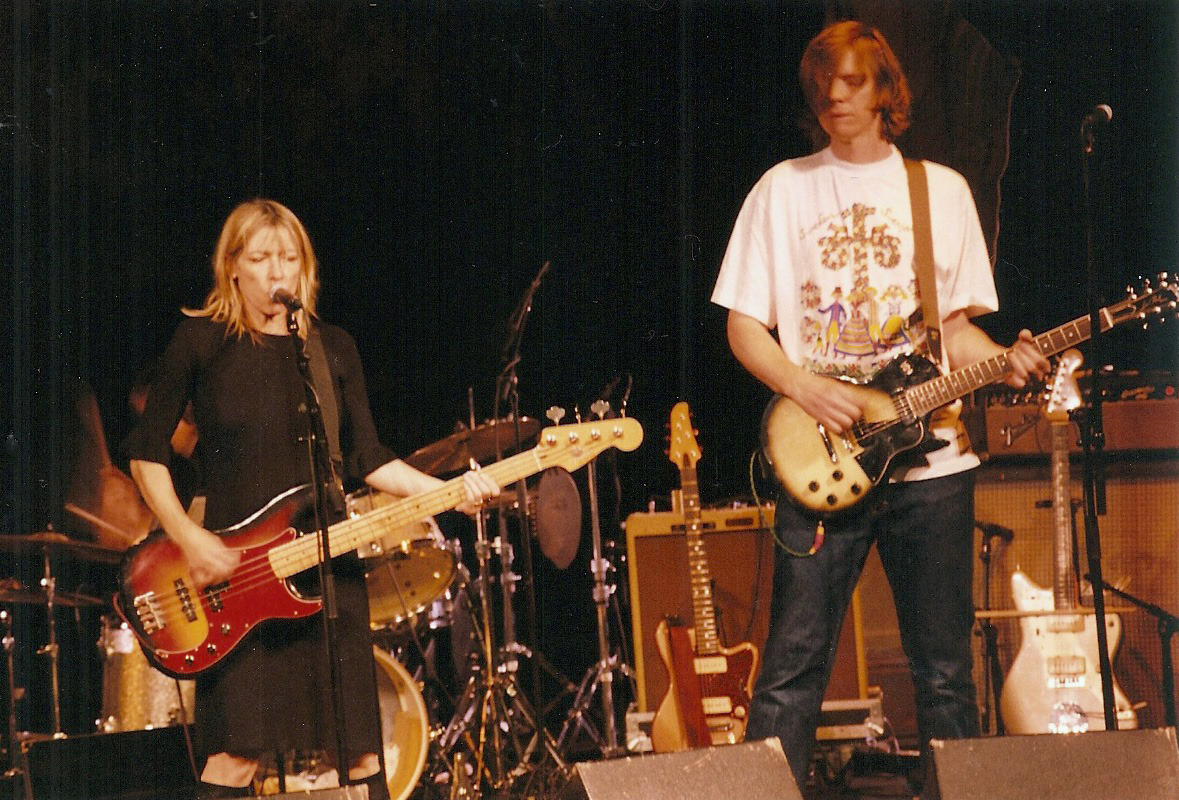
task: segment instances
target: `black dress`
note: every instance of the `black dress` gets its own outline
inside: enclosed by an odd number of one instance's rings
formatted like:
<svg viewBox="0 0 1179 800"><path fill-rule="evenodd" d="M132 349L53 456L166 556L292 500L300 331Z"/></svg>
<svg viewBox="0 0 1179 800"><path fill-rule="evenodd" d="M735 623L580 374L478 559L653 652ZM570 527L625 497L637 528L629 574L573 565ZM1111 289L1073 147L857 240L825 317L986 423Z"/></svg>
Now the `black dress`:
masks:
<svg viewBox="0 0 1179 800"><path fill-rule="evenodd" d="M290 336L226 336L226 325L192 317L178 326L129 447L132 458L168 464L171 434L188 401L192 401L199 435L198 452L204 468L207 498L204 525L214 531L241 522L285 490L309 482L303 389ZM219 664L197 677L196 744L204 756L224 751L248 757L292 749L335 749L334 718L323 642L322 613L298 621L276 620L262 624ZM347 750L351 758L367 752L380 752L381 740L365 584L359 559L354 554L333 561L339 601L339 643ZM338 327L319 325L339 408L341 448L349 476L357 480L395 457L377 439L359 356L353 339Z"/></svg>

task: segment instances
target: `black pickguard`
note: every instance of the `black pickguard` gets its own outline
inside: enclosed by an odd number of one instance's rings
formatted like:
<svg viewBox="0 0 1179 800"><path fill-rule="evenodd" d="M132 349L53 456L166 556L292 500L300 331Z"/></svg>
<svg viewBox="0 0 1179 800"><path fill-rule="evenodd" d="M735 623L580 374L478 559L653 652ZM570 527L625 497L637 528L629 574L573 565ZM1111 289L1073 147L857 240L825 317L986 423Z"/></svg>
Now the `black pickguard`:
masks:
<svg viewBox="0 0 1179 800"><path fill-rule="evenodd" d="M870 434L856 435L863 451L857 458L858 463L874 484L880 482L892 463L907 463L920 464L923 455L946 446L948 442L932 437L929 426L931 412L920 416L904 415ZM868 382L867 386L894 397L915 386L941 376L938 369L930 360L915 354L904 354L889 362Z"/></svg>

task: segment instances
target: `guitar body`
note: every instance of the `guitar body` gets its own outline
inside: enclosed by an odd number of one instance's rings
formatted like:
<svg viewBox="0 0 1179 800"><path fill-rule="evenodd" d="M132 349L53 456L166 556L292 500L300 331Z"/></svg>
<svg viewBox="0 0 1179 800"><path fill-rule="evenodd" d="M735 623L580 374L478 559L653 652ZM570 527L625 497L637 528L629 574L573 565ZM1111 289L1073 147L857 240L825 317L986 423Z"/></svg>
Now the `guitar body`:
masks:
<svg viewBox="0 0 1179 800"><path fill-rule="evenodd" d="M918 384L940 375L934 363L917 355L905 354L891 361L866 384L859 386L865 408L862 420L851 430L839 435L826 431L793 401L783 396L776 396L767 407L762 422L762 447L784 489L794 502L813 513L833 513L850 509L882 480L896 456L907 451L921 451L942 445L931 436L928 425L931 414L913 416L897 401L906 387Z"/></svg>
<svg viewBox="0 0 1179 800"><path fill-rule="evenodd" d="M1099 668L1096 614L1028 616L1021 619L1021 645L1005 681L1000 703L1005 727L1010 734L1034 734L1078 732L1082 730L1105 730L1102 684ZM1016 609L1027 612L1052 611L1054 606L1053 590L1037 587L1023 572L1015 571L1011 583ZM1113 686L1118 729L1134 729L1138 727L1136 714L1115 681ZM1108 651L1112 660L1121 636L1120 618L1115 615L1106 615Z"/></svg>
<svg viewBox="0 0 1179 800"><path fill-rule="evenodd" d="M269 619L306 617L317 612L323 605L317 597L302 597L290 581L277 577L266 554L300 534L297 526L311 517L311 488L303 485L278 496L260 511L237 525L219 532L229 546L242 552L240 566L228 581L197 592L182 551L159 530L126 552L114 606L143 642L145 655L157 669L177 679L187 679L213 665L226 655L259 623Z"/></svg>
<svg viewBox="0 0 1179 800"><path fill-rule="evenodd" d="M731 648L721 647L716 655L696 656L692 659L693 674L688 674L686 669L679 669L673 658L667 620L659 622L655 634L658 651L669 675L669 688L652 721L652 745L655 752L672 752L690 749L695 746L677 702L682 693L679 686L680 680L694 680L698 683L709 740L705 745L737 744L743 741L747 724L754 679L760 662L757 647L747 642ZM694 646L696 633L689 627L688 634Z"/></svg>

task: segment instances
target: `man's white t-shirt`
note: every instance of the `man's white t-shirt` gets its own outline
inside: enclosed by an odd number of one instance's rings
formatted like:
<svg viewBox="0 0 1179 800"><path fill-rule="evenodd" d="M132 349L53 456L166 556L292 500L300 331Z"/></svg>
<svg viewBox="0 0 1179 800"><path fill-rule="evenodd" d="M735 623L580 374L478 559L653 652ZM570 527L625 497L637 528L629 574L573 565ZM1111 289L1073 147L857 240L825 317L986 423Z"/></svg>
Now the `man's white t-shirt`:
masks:
<svg viewBox="0 0 1179 800"><path fill-rule="evenodd" d="M914 316L920 305L912 263L914 242L907 175L901 153L893 146L889 157L866 165L841 161L828 148L813 155L781 162L766 172L749 192L736 221L711 299L719 305L757 319L776 332L784 352L792 362L814 373L862 382L871 378L886 361L924 345L924 325ZM997 296L975 205L965 178L948 167L926 162L938 303L941 319L962 309L971 317L998 309ZM896 470L893 480L917 480L951 474L978 465L953 412L935 414L934 433L951 444L928 455L929 465Z"/></svg>

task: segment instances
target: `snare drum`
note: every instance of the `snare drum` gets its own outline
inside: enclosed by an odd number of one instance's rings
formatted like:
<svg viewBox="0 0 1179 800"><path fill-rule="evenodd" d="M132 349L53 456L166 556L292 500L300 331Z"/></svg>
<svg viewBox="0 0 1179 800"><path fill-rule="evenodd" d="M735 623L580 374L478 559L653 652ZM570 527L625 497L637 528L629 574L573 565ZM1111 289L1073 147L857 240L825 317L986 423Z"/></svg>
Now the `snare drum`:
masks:
<svg viewBox="0 0 1179 800"><path fill-rule="evenodd" d="M99 646L103 659L103 685L101 717L98 721L98 731L106 733L153 729L193 721L195 698L195 681L176 681L152 667L142 652L134 634L124 621L111 614L102 618Z"/></svg>
<svg viewBox="0 0 1179 800"><path fill-rule="evenodd" d="M424 618L430 630L450 625L455 586L458 581L458 542L448 543L442 548L431 543L419 542L407 550L399 550L371 560L366 572L370 609L370 626L375 631L400 632Z"/></svg>
<svg viewBox="0 0 1179 800"><path fill-rule="evenodd" d="M370 608L370 627L374 632L401 633L424 616L431 630L449 625L454 589L461 557L460 544L446 541L434 520L430 518L388 532L370 546L362 549L359 553L364 560ZM347 510L350 517L356 517L395 502L397 498L374 489L364 489L347 496Z"/></svg>

